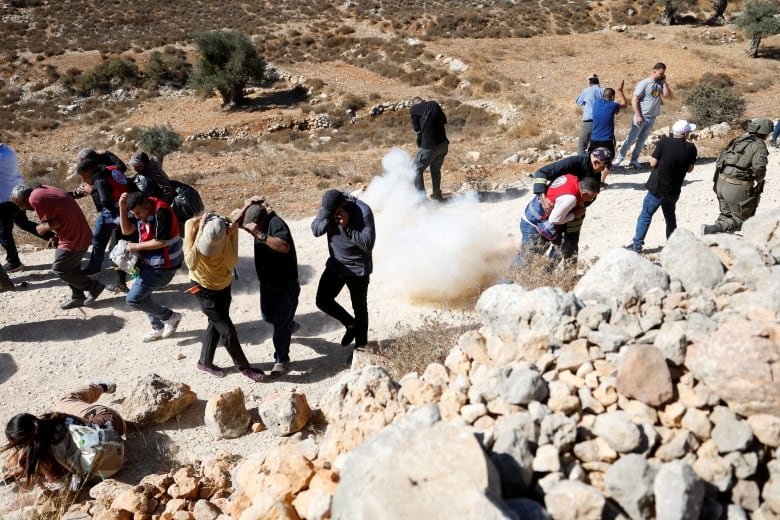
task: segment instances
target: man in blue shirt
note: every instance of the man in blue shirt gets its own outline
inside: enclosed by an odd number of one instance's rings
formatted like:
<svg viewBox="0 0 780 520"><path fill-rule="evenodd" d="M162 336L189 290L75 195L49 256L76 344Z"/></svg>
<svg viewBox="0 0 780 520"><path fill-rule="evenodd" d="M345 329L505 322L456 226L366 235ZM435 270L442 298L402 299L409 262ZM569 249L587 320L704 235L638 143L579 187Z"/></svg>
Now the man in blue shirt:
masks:
<svg viewBox="0 0 780 520"><path fill-rule="evenodd" d="M589 153L598 148L607 148L614 157L615 151L614 118L620 109L627 107L627 100L624 94L624 83L622 80L618 90L620 98L619 102L614 101L615 95L615 90L611 88L604 89L603 98L595 101L593 108L593 127L590 144L588 151ZM603 186L609 171L608 169L604 169L601 175L601 181Z"/></svg>
<svg viewBox="0 0 780 520"><path fill-rule="evenodd" d="M591 133L593 126L593 107L596 100L602 98L602 90L599 83L599 77L594 73L588 80L588 87L584 89L576 99L576 104L583 107L582 120L582 124L579 136L577 155L584 155L588 147L588 144L591 139Z"/></svg>

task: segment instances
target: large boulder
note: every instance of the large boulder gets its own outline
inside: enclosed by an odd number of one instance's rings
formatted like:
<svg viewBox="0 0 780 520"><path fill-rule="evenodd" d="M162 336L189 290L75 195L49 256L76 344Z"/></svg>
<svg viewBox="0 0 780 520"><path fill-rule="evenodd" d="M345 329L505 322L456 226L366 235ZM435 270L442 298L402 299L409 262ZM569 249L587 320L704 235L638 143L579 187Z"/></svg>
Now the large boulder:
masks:
<svg viewBox="0 0 780 520"><path fill-rule="evenodd" d="M780 208L775 208L768 211L761 211L753 217L744 222L741 232L744 238L749 242L761 249L767 250L773 257L776 262L780 262L780 221Z"/></svg>
<svg viewBox="0 0 780 520"><path fill-rule="evenodd" d="M663 353L658 349L652 346L643 346L633 345L624 349L621 366L618 373L617 384L618 391L628 397L636 399L648 405L657 407L670 400L673 396L673 389L671 375Z"/></svg>
<svg viewBox="0 0 780 520"><path fill-rule="evenodd" d="M246 408L244 394L240 387L231 391L220 394L209 399L204 412L204 422L209 429L217 438L237 438L244 434L248 429L251 419L249 412Z"/></svg>
<svg viewBox="0 0 780 520"><path fill-rule="evenodd" d="M438 518L497 519L512 518L513 514L501 506L500 482L496 472L473 433L465 429L442 423L436 405L431 404L423 406L365 441L347 455L340 473L340 482L333 500L331 515L334 520L374 518Z"/></svg>
<svg viewBox="0 0 780 520"><path fill-rule="evenodd" d="M702 241L709 246L713 253L716 254L722 265L729 271L730 275L744 278L753 277L758 272L768 271L763 256L753 244L736 235L725 233L716 233L702 236Z"/></svg>
<svg viewBox="0 0 780 520"><path fill-rule="evenodd" d="M724 270L720 260L709 248L690 231L683 228L678 228L669 238L660 255L662 267L669 274L670 278L679 280L688 291L703 288L715 288L724 276Z"/></svg>
<svg viewBox="0 0 780 520"><path fill-rule="evenodd" d="M667 289L669 280L666 273L659 267L635 252L624 249L614 249L609 251L598 260L594 266L590 268L575 286L574 293L579 299L585 302L592 301L609 304L616 299L622 301L637 299L652 288Z"/></svg>
<svg viewBox="0 0 780 520"><path fill-rule="evenodd" d="M309 422L311 415L311 410L304 394L286 390L274 394L265 399L258 408L258 412L264 424L269 430L278 435L289 435L299 431Z"/></svg>
<svg viewBox="0 0 780 520"><path fill-rule="evenodd" d="M759 414L769 414L780 416L780 387L776 383L780 378L780 366L777 362L780 358L780 325L737 319L732 319L727 321L705 341L693 344L687 348L685 364L698 380L702 381L710 388L736 412L744 416Z"/></svg>
<svg viewBox="0 0 780 520"><path fill-rule="evenodd" d="M521 331L530 329L538 333L553 335L558 328L564 316L576 316L579 306L577 301L572 295L557 288L543 287L529 291L518 285L512 284L504 284L491 287L482 293L476 305L476 310L489 332L505 342L513 342Z"/></svg>
<svg viewBox="0 0 780 520"><path fill-rule="evenodd" d="M122 404L122 414L124 418L139 425L161 424L180 414L196 400L197 396L188 385L167 380L156 374L152 374L139 380L129 395Z"/></svg>

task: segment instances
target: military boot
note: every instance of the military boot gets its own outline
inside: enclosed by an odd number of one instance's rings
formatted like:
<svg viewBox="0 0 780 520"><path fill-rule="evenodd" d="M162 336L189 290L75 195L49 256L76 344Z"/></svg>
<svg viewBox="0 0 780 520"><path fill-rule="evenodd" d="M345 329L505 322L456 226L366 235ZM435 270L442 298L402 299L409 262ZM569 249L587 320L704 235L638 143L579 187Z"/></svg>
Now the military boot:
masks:
<svg viewBox="0 0 780 520"><path fill-rule="evenodd" d="M716 223L712 225L701 225L701 235L713 234L722 232L723 230L721 225Z"/></svg>

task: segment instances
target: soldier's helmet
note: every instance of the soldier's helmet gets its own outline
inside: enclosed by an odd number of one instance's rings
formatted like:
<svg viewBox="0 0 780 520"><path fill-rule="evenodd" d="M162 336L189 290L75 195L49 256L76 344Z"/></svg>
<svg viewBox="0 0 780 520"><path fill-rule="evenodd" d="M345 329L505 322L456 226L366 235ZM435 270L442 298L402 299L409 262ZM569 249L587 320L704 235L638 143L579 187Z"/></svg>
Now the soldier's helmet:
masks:
<svg viewBox="0 0 780 520"><path fill-rule="evenodd" d="M770 120L765 118L758 118L751 121L747 126L747 130L749 133L753 133L761 135L767 135L771 133L774 127L774 123Z"/></svg>

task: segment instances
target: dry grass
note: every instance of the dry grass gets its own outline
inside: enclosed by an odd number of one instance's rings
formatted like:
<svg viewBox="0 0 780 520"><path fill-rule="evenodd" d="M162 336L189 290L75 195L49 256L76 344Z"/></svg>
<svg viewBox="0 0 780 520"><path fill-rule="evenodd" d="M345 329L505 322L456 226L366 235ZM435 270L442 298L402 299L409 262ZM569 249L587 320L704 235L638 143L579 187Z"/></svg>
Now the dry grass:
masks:
<svg viewBox="0 0 780 520"><path fill-rule="evenodd" d="M572 291L581 276L577 274L576 266L568 262L554 261L547 256L527 254L522 269L510 268L506 277L513 282L529 290L546 286L557 287L565 291Z"/></svg>
<svg viewBox="0 0 780 520"><path fill-rule="evenodd" d="M414 328L400 324L396 326L398 333L397 337L391 340L381 342L375 353L383 358L383 364L395 380L399 380L403 375L412 372L422 373L430 363L442 363L461 335L468 331L477 329L480 325L473 314L462 313L456 316L451 316L446 319L439 313L433 316L425 318L420 326Z"/></svg>

